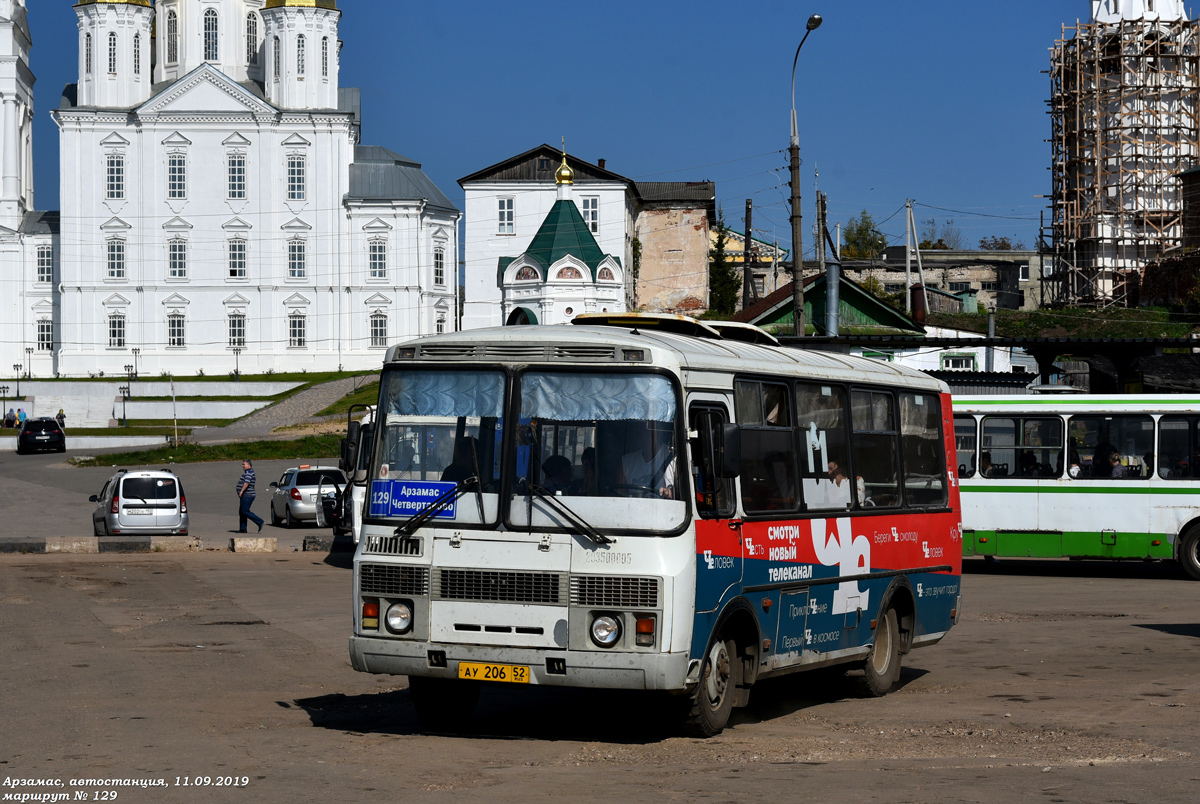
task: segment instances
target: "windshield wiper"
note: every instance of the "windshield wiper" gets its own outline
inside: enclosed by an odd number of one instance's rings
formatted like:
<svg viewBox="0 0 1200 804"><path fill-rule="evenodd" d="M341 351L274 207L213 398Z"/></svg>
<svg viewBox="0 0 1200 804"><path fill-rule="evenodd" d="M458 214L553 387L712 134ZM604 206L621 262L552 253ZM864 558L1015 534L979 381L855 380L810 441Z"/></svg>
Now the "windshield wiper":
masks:
<svg viewBox="0 0 1200 804"><path fill-rule="evenodd" d="M605 536L587 522L569 507L555 496L551 494L542 486L531 484L529 490L531 496L535 496L564 518L589 540L598 545L606 545L614 543L613 539Z"/></svg>
<svg viewBox="0 0 1200 804"><path fill-rule="evenodd" d="M477 486L479 482L477 477L469 477L460 481L451 489L444 493L416 514L404 524L397 528L396 535L411 535L423 524L431 518L457 500L465 491L473 486Z"/></svg>

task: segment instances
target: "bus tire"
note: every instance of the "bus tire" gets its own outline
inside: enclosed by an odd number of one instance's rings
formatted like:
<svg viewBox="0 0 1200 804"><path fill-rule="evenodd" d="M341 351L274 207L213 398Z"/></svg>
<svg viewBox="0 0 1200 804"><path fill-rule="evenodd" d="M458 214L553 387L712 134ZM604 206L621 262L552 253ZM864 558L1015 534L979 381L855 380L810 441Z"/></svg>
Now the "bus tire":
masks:
<svg viewBox="0 0 1200 804"><path fill-rule="evenodd" d="M711 645L705 658L686 724L686 731L695 736L707 738L720 733L727 725L741 679L741 661L738 655L736 641L723 632Z"/></svg>
<svg viewBox="0 0 1200 804"><path fill-rule="evenodd" d="M1179 553L1179 561L1189 576L1196 580L1200 580L1200 525L1187 531L1180 542Z"/></svg>
<svg viewBox="0 0 1200 804"><path fill-rule="evenodd" d="M424 726L431 731L449 732L458 731L468 724L479 702L481 687L478 683L445 678L409 677L410 699L418 717Z"/></svg>
<svg viewBox="0 0 1200 804"><path fill-rule="evenodd" d="M875 637L870 651L863 665L863 676L859 679L862 692L871 697L879 697L888 693L899 678L901 660L898 618L895 609L889 606L876 629Z"/></svg>

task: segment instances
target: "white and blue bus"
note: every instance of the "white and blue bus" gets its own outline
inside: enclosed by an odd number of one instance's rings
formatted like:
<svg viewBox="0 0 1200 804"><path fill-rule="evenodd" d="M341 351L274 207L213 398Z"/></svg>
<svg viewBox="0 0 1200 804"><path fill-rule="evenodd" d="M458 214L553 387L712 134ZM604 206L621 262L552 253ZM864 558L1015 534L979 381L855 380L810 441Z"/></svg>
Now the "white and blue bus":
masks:
<svg viewBox="0 0 1200 804"><path fill-rule="evenodd" d="M1143 395L1026 396L960 397L955 400L956 459L962 492L966 556L1161 560L1179 562L1190 576L1200 581L1200 401L1187 396Z"/></svg>
<svg viewBox="0 0 1200 804"><path fill-rule="evenodd" d="M836 664L848 665L869 694L882 695L895 685L904 653L939 641L956 621L960 604L961 537L950 401L945 384L913 370L869 360L783 347L756 328L668 316L598 315L577 317L574 326L524 326L430 336L392 347L387 354L373 428L361 538L354 560L354 630L349 649L355 670L408 676L414 706L427 724L440 727L470 717L482 682L666 691L678 697L693 733L715 735L763 677Z"/></svg>

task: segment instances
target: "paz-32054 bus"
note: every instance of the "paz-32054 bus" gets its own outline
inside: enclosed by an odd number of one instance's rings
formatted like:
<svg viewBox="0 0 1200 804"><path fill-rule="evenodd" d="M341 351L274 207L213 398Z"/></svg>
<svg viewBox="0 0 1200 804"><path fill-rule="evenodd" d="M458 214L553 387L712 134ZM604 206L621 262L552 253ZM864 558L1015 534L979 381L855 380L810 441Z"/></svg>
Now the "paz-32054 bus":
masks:
<svg viewBox="0 0 1200 804"><path fill-rule="evenodd" d="M354 561L354 632L349 644L353 666L359 671L407 675L417 713L433 727L461 720L473 711L481 682L665 691L677 695L696 734L718 733L760 678L833 664L850 665L869 694L883 695L896 683L904 653L939 641L955 623L960 605L961 534L956 479L945 458L953 453L952 413L945 385L920 373L880 362L781 347L759 329L672 316L582 316L570 327L515 327L431 336L392 347L387 354L374 424L360 543Z"/></svg>

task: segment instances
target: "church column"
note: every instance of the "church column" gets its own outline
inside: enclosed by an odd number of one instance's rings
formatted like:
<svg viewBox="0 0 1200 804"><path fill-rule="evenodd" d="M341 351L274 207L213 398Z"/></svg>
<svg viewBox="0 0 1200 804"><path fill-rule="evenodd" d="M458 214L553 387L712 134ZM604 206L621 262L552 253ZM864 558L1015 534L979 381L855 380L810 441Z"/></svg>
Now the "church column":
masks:
<svg viewBox="0 0 1200 804"><path fill-rule="evenodd" d="M3 99L3 204L7 214L17 214L17 202L20 196L19 175L19 160L20 144L19 140L17 98L11 95Z"/></svg>

